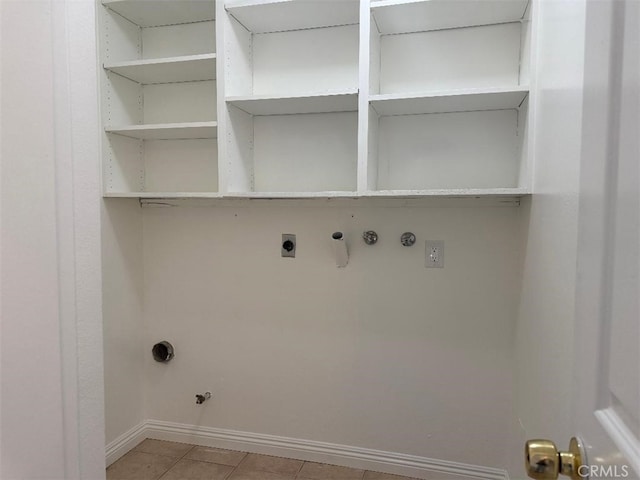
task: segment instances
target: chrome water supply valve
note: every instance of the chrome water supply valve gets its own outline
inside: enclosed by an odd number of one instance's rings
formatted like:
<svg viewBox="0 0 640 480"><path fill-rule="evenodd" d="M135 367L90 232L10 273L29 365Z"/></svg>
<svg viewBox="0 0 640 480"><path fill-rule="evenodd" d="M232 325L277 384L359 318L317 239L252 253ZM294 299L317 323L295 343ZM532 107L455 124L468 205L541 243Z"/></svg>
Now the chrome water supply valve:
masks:
<svg viewBox="0 0 640 480"><path fill-rule="evenodd" d="M411 232L406 232L401 235L401 242L403 246L408 247L412 246L415 244L416 240L416 235Z"/></svg>
<svg viewBox="0 0 640 480"><path fill-rule="evenodd" d="M365 231L363 234L363 238L364 242L368 245L372 245L376 244L378 240L378 236L376 232L371 230L369 231Z"/></svg>

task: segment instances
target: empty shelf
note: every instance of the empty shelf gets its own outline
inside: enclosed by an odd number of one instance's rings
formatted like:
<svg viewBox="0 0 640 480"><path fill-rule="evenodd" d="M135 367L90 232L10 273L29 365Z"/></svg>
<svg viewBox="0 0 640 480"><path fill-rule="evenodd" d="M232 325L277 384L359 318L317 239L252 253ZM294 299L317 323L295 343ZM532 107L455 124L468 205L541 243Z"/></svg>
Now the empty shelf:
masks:
<svg viewBox="0 0 640 480"><path fill-rule="evenodd" d="M137 125L118 127L108 127L104 130L108 133L115 134L143 140L159 140L182 139L211 139L217 137L217 122L211 121L209 122L200 122L145 125Z"/></svg>
<svg viewBox="0 0 640 480"><path fill-rule="evenodd" d="M229 192L224 194L224 198L237 199L302 199L325 198L358 198L359 196L358 192L354 191L314 191L312 192Z"/></svg>
<svg viewBox="0 0 640 480"><path fill-rule="evenodd" d="M212 80L216 78L216 54L203 54L196 55L157 59L142 60L105 64L104 68L141 84L168 83L189 81Z"/></svg>
<svg viewBox="0 0 640 480"><path fill-rule="evenodd" d="M310 199L337 198L350 199L383 198L399 199L436 197L451 198L518 198L532 193L524 188L488 188L486 189L454 189L410 190L389 190L358 192L354 191L287 192L231 192L227 193L209 192L105 192L102 197L109 198L116 198L165 199L215 199L219 200L258 199Z"/></svg>
<svg viewBox="0 0 640 480"><path fill-rule="evenodd" d="M476 89L436 92L429 94L399 94L371 95L370 100L371 105L380 116L461 112L470 111L515 109L520 106L530 91L525 87L512 88Z"/></svg>
<svg viewBox="0 0 640 480"><path fill-rule="evenodd" d="M314 28L355 24L359 23L359 0L342 0L338 2L325 0L232 0L227 2L226 9L232 16L253 33L263 33L296 30Z"/></svg>
<svg viewBox="0 0 640 480"><path fill-rule="evenodd" d="M258 96L228 97L226 102L248 113L254 115L273 115L319 113L340 112L346 112L357 111L358 107L358 96L357 91L350 91L302 96L289 97L267 96Z"/></svg>
<svg viewBox="0 0 640 480"><path fill-rule="evenodd" d="M102 0L102 4L141 27L147 27L209 21L215 19L215 4L213 0Z"/></svg>
<svg viewBox="0 0 640 480"><path fill-rule="evenodd" d="M459 0L455 1L447 0L381 0L371 4L372 11L381 34L392 34L418 32L442 29L485 25L520 21L523 17L529 0Z"/></svg>
<svg viewBox="0 0 640 480"><path fill-rule="evenodd" d="M363 197L378 197L401 198L424 197L519 197L524 195L528 195L532 192L525 188L517 188L478 188L438 189L416 190L391 190L369 191L362 194Z"/></svg>

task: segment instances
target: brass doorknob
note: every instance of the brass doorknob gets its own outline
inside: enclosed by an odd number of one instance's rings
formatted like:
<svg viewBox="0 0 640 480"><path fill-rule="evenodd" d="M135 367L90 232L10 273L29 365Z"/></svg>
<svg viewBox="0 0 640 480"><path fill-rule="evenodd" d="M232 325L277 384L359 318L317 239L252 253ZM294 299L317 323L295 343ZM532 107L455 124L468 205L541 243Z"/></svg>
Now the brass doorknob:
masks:
<svg viewBox="0 0 640 480"><path fill-rule="evenodd" d="M574 480L579 480L583 478L580 474L579 467L583 465L583 458L582 447L577 437L572 437L570 443L568 452L559 451L554 443L548 440L540 439L536 439L527 441L525 447L525 466L528 476L535 479L544 480L553 480L557 479L559 474L565 475L570 477Z"/></svg>

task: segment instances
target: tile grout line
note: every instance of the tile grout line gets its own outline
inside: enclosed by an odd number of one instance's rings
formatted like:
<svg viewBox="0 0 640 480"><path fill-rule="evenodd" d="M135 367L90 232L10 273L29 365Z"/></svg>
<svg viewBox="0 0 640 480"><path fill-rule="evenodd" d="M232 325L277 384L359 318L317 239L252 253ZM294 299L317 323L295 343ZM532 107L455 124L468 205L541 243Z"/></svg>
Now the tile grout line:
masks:
<svg viewBox="0 0 640 480"><path fill-rule="evenodd" d="M300 468L294 477L294 480L297 480L299 477L300 473L304 467L305 464L308 463L307 461L303 461L301 466L300 467Z"/></svg>
<svg viewBox="0 0 640 480"><path fill-rule="evenodd" d="M293 476L279 472L275 472L254 467L249 471L261 472L276 475L282 477L287 479L285 480L296 480L306 461L291 458L282 456L261 454L248 452L242 452L246 454L242 460L236 467L233 473L240 470L240 466L252 455L257 455L265 457L269 457L286 460L293 461L298 461L302 462L296 474L293 475Z"/></svg>
<svg viewBox="0 0 640 480"><path fill-rule="evenodd" d="M169 467L166 471L159 476L156 480L161 480L171 469L175 467L180 460L181 460L190 452L196 447L195 445L187 444L185 445L191 445L191 449L190 447L181 457L177 457L175 461Z"/></svg>
<svg viewBox="0 0 640 480"><path fill-rule="evenodd" d="M238 464L234 466L230 473L225 477L225 480L227 480L233 476L233 474L237 472L239 465L248 457L249 453L247 452L241 452L245 454L244 455Z"/></svg>
<svg viewBox="0 0 640 480"><path fill-rule="evenodd" d="M225 478L224 480L226 480L230 479L233 475L235 473L236 473L239 466L248 456L249 455L248 452L241 452L245 454L237 465L233 466L233 468Z"/></svg>

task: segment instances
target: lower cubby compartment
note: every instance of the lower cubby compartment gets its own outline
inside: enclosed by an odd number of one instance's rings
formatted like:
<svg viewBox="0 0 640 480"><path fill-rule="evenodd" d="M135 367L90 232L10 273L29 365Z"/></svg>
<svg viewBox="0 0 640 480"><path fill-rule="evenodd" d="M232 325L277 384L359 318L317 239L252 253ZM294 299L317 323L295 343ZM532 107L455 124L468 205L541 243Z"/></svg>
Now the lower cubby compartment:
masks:
<svg viewBox="0 0 640 480"><path fill-rule="evenodd" d="M526 182L525 178L527 155L527 117L526 108L515 109L387 116L378 117L372 109L370 117L369 170L369 189L374 191L401 190L421 191L447 189L498 189L522 187Z"/></svg>
<svg viewBox="0 0 640 480"><path fill-rule="evenodd" d="M142 192L172 193L183 192L218 192L218 166L217 139L142 140L115 134L107 134L105 157L107 161L104 181L106 194L134 194Z"/></svg>
<svg viewBox="0 0 640 480"><path fill-rule="evenodd" d="M310 192L353 191L357 190L357 153L358 119L357 112L324 113L253 116L233 106L228 105L230 135L227 146L228 168L227 188L230 193L273 192Z"/></svg>

